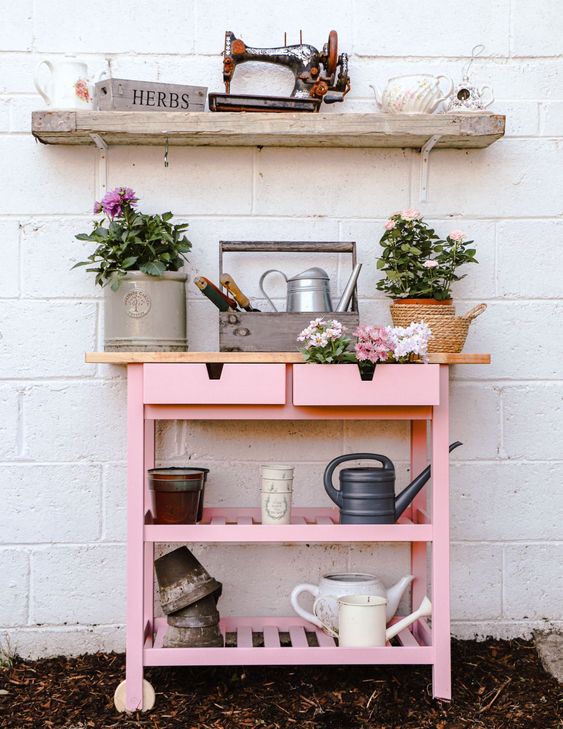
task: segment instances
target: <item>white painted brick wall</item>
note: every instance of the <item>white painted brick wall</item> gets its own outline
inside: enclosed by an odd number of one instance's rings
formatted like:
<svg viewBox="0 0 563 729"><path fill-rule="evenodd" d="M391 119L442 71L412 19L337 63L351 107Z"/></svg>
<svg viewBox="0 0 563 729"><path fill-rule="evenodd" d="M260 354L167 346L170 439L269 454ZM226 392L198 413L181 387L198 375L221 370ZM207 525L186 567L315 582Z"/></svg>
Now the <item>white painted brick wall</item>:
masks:
<svg viewBox="0 0 563 729"><path fill-rule="evenodd" d="M563 218L563 15L558 1L496 0L386 3L352 0L324 3L268 3L263 13L251 2L138 2L135 13L104 0L93 0L85 11L69 1L21 2L2 5L0 29L0 382L0 460L4 500L0 523L0 629L24 656L123 649L125 509L125 382L120 367L85 365L82 351L101 347L103 322L100 292L83 269L69 269L91 249L72 236L88 228L95 191L96 155L93 149L38 146L29 134L31 109L43 107L33 85L33 70L41 57L75 53L85 57L94 71L109 62L114 76L199 84L220 90L223 31L228 28L256 46L296 41L301 27L306 41L321 46L332 26L339 30L341 49L350 53L352 90L344 105L327 108L330 113L374 109L370 85L404 73L450 74L457 82L472 46L482 41L487 49L471 68L474 81L495 88L494 110L508 114L506 139L485 150L432 152L428 203L417 202L418 154L399 150L170 149L168 169L164 169L162 148L114 148L109 153L109 185L133 185L147 211L171 210L191 223L193 249L186 271L217 277L218 239L357 240L364 268L360 284L361 317L367 322L388 323L388 302L374 289L378 276L374 266L383 221L390 212L408 206L420 207L441 233L461 227L475 240L480 262L455 289L460 312L483 300L490 308L473 326L466 349L493 352L492 366L453 368L451 434L465 443L452 457L452 601L454 634L464 637L528 635L532 629L563 621L561 572L563 455L561 445L563 339L561 329ZM243 423L235 430L224 423L164 424L158 428L159 462L181 464L187 459L212 467L208 499L215 504L255 504L258 463L270 459L295 461L297 504L328 503L320 482L324 464L336 454L366 449L386 453L397 462L400 486L407 482L407 425L392 423ZM291 586L332 568L374 570L390 583L408 570L408 553L403 545L368 547L200 547L203 560L224 582L223 612L287 613ZM216 312L188 285L190 348L213 349L218 345ZM249 64L236 70L235 91L285 93L290 80L287 71ZM257 277L272 261L233 257L226 265L256 297ZM325 265L340 289L348 269L328 257ZM280 267L296 272L299 265L278 261Z"/></svg>

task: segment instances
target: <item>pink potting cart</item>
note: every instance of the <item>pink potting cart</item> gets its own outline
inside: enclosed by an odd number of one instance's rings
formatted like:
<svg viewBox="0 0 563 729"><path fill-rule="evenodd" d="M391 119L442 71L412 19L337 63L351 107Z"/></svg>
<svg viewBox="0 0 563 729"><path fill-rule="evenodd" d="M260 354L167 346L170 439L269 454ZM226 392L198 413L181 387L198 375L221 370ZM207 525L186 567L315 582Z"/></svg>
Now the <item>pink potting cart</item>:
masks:
<svg viewBox="0 0 563 729"><path fill-rule="evenodd" d="M175 665L430 664L433 668L433 696L443 699L451 699L449 585L448 364L483 364L491 361L488 355L432 355L432 365L378 365L373 381L362 381L356 366L304 365L296 353L91 353L86 361L128 364L128 489L126 681L116 693L116 705L129 711L152 708L155 693L143 677L144 666ZM425 487L396 525L339 525L337 508L294 508L291 525L261 525L258 508L206 508L200 525L153 525L145 470L155 465L155 421L161 419L212 420L398 420L410 420L411 473L418 473L428 464L427 433L430 429L430 461L432 465L432 486ZM377 648L339 648L332 639L298 617L225 617L221 622L222 632L236 633L236 646L219 648L162 648L167 622L153 617L154 549L155 542L212 543L292 542L296 543L411 542L412 606L417 608L427 589L427 570L429 561L433 610L431 625L423 618L398 635L400 645ZM280 644L280 632L289 633L291 646ZM261 634L262 647L253 647L253 634ZM209 363L223 363L221 372L208 368ZM427 560L427 544L433 545Z"/></svg>

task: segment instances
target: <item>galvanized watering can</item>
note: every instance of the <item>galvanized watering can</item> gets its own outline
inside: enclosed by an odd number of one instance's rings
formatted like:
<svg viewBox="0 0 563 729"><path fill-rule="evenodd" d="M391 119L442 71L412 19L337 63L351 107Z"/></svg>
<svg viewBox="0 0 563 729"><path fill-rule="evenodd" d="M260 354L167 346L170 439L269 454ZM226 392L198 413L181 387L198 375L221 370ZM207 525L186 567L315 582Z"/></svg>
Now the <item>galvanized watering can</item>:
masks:
<svg viewBox="0 0 563 729"><path fill-rule="evenodd" d="M287 295L286 312L328 312L333 311L329 285L330 283L328 274L322 269L318 267L313 267L288 279L284 272L275 269L271 269L264 272L259 281L259 288L266 299L272 307L274 311L278 310L271 299L263 288L263 282L270 273L280 273L287 282Z"/></svg>
<svg viewBox="0 0 563 729"><path fill-rule="evenodd" d="M424 469L399 495L395 497L395 470L392 461L384 455L368 453L357 453L338 457L329 463L324 474L324 486L329 496L341 509L340 524L386 524L395 523L429 479L431 472L430 466ZM344 469L340 472L340 490L335 489L332 482L333 472L339 464L354 460L376 460L382 464L382 468L366 467L359 467ZM463 444L456 441L449 446L449 452Z"/></svg>

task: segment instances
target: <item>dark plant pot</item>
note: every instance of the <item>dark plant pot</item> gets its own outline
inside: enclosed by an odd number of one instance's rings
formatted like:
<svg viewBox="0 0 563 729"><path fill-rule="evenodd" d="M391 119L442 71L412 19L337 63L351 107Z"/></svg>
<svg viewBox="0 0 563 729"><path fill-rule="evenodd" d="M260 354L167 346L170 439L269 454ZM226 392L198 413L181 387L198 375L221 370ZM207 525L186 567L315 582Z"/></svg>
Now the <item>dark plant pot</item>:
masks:
<svg viewBox="0 0 563 729"><path fill-rule="evenodd" d="M154 522L158 524L192 524L201 519L201 513L203 506L203 492L208 469L171 467L152 469L148 471L149 484L151 491Z"/></svg>

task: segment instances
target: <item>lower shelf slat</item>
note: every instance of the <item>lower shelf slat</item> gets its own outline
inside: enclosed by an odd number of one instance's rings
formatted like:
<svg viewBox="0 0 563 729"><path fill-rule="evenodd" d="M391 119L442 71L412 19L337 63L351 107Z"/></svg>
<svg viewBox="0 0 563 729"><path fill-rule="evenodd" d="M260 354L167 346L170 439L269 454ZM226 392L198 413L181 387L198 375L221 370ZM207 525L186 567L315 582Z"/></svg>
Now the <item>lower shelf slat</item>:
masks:
<svg viewBox="0 0 563 729"><path fill-rule="evenodd" d="M221 620L221 631L228 637L227 646L220 648L162 648L167 626L166 619L160 618L155 621L156 634L153 647L144 647L144 666L183 665L318 665L361 664L365 665L388 664L433 664L434 652L432 647L419 644L414 634L408 629L399 634L401 645L370 648L339 648L332 638L310 624L296 617L228 617Z"/></svg>

